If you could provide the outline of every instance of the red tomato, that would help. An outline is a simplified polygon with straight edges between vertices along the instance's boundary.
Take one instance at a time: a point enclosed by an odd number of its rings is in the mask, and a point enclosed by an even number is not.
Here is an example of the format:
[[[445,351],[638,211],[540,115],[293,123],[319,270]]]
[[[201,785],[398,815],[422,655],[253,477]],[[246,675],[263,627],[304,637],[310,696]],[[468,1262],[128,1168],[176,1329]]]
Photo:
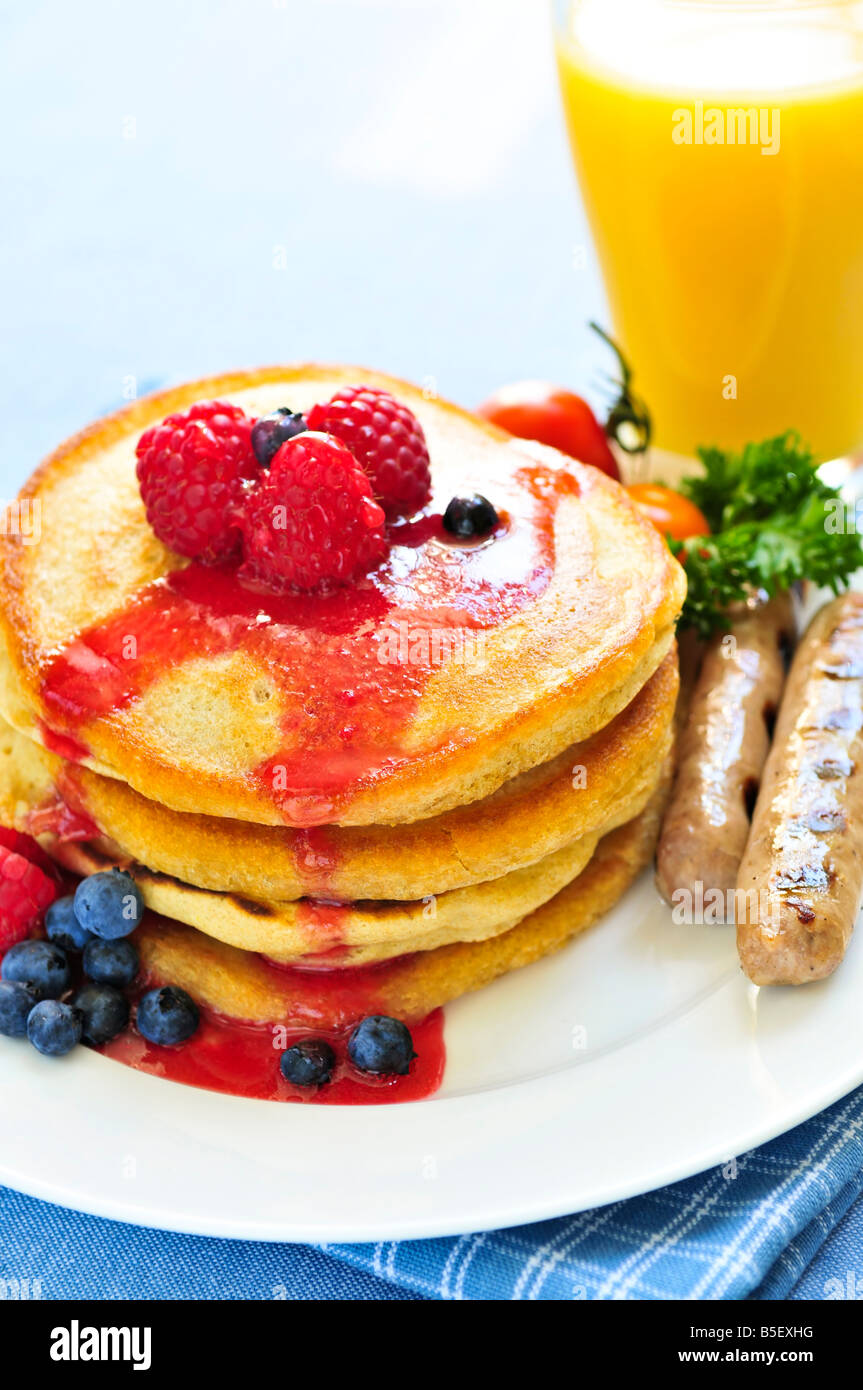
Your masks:
[[[491,422],[518,437],[533,440],[556,448],[581,462],[595,466],[612,478],[619,480],[619,469],[602,426],[585,400],[569,391],[541,381],[523,381],[502,388],[480,406],[478,413]]]
[[[669,535],[678,541],[693,536],[709,535],[709,525],[698,507],[684,496],[667,487],[652,483],[630,484],[626,489],[631,499],[646,518],[650,520],[663,535]]]

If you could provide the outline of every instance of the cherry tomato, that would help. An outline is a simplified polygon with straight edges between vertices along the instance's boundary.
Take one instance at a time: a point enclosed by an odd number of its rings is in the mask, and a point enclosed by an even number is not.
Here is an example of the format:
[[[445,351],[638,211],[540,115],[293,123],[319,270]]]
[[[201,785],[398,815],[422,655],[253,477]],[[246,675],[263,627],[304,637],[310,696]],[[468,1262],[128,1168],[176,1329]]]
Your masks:
[[[570,391],[542,381],[522,381],[500,389],[479,407],[478,413],[491,422],[518,437],[533,440],[556,448],[581,462],[595,466],[612,478],[619,480],[619,469],[602,426],[585,400]]]
[[[678,541],[693,536],[709,535],[710,530],[707,521],[698,507],[683,495],[667,487],[652,483],[629,484],[626,490],[631,499],[646,518],[650,520],[663,535],[669,535]]]

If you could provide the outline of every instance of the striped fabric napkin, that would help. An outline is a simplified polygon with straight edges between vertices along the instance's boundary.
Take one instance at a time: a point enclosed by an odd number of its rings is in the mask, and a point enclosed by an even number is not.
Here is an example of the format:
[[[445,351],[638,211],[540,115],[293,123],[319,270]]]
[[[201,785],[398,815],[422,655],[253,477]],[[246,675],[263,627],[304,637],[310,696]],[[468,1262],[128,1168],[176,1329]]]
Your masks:
[[[706,1300],[786,1297],[828,1235],[863,1189],[863,1086],[827,1110],[770,1143],[723,1166],[635,1199],[540,1224],[453,1238],[354,1246],[330,1244],[322,1249],[407,1290],[440,1299],[571,1299]]]

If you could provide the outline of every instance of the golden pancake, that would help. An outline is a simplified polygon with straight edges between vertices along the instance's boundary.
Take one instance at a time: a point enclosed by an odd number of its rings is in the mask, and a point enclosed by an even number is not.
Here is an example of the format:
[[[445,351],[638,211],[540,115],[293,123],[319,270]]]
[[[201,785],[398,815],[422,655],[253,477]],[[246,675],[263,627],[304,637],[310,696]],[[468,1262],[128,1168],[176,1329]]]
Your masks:
[[[642,815],[603,838],[586,870],[552,899],[508,931],[489,940],[444,946],[391,962],[368,972],[368,993],[359,1012],[385,1014],[411,1021],[423,1018],[434,1009],[561,948],[566,942],[592,925],[615,904],[652,857],[669,785],[667,771],[660,788]],[[308,1007],[308,993],[297,986],[297,972],[280,972],[262,960],[177,923],[150,916],[135,934],[148,978],[181,986],[209,1011],[244,1021],[314,1028],[320,1024],[320,1013]],[[339,1003],[338,972],[315,972],[318,979],[333,980],[327,1019],[348,1024],[356,1015],[336,1019]],[[350,998],[354,1004],[358,993],[353,989]]]
[[[669,749],[677,684],[676,653],[672,652],[627,708],[589,740],[565,751],[550,763],[521,774],[484,800],[454,809],[438,817],[398,827],[327,827],[308,832],[287,827],[265,827],[226,819],[171,811],[133,791],[128,785],[69,763],[7,727],[0,726],[0,817],[20,830],[33,829],[32,809],[51,805],[57,793],[93,821],[122,857],[188,884],[248,898],[283,901],[309,895],[351,901],[359,899],[409,900],[448,892],[506,874],[548,856],[579,838],[611,828],[636,814],[654,783],[657,768]],[[153,903],[155,909],[175,916],[170,907]]]
[[[303,899],[285,902],[214,892],[153,870],[127,857],[104,839],[65,842],[50,833],[39,836],[44,847],[64,866],[82,877],[116,865],[126,868],[137,881],[149,909],[182,922],[241,949],[259,952],[287,963],[337,950],[342,964],[360,964],[464,940],[481,940],[507,929],[551,897],[583,870],[594,850],[600,834],[596,830],[529,865],[477,884],[412,901],[365,900],[344,904]],[[35,793],[21,774],[22,752],[44,757],[43,750],[8,728],[0,744],[0,815],[7,823],[32,828],[34,803],[20,798]],[[654,766],[650,786],[620,789],[606,828],[628,821],[641,811],[653,791],[658,775]]]
[[[590,859],[599,838],[596,834],[584,837],[536,864],[481,884],[413,902],[367,901],[340,905],[303,900],[286,903],[258,901],[213,892],[155,874],[135,863],[124,865],[136,880],[148,908],[244,951],[260,953],[284,964],[305,963],[323,956],[330,963],[353,966],[432,949],[451,942],[483,940],[508,929],[554,895],[581,872]],[[66,842],[47,846],[57,861],[81,877],[117,865],[117,859],[85,843]]]
[[[411,822],[490,795],[502,784],[597,732],[635,697],[669,649],[685,586],[683,571],[619,487],[596,471],[545,450],[540,464],[494,428],[399,381],[354,368],[299,367],[240,372],[189,384],[137,402],[66,443],[39,469],[21,495],[39,509],[41,537],[37,545],[12,529],[0,539],[1,636],[9,657],[0,688],[0,709],[15,727],[172,809],[260,823],[374,825]],[[452,496],[479,491],[490,498],[503,518],[500,532],[478,545],[456,544],[403,527],[382,569],[335,595],[270,597],[243,590],[227,572],[184,563],[162,546],[147,524],[135,477],[135,444],[144,427],[200,399],[222,396],[257,416],[284,404],[300,411],[356,380],[386,387],[416,412],[428,436],[438,514]]]

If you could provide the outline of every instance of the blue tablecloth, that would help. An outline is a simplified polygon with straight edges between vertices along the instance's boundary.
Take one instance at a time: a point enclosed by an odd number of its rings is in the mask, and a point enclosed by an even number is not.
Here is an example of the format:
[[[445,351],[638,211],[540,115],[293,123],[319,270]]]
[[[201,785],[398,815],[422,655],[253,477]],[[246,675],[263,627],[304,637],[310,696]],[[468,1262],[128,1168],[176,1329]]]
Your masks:
[[[0,494],[10,497],[44,452],[92,417],[161,381],[267,361],[310,359],[364,362],[434,385],[443,395],[471,404],[505,380],[540,375],[587,389],[604,360],[584,325],[605,312],[584,215],[577,201],[560,120],[545,8],[532,0],[447,0],[407,6],[394,0],[344,0],[250,5],[241,0],[151,0],[144,14],[94,0],[82,10],[55,0],[35,0],[0,14],[0,115],[5,133],[0,170],[10,209],[1,229],[0,278],[7,330],[0,345]],[[37,1279],[45,1297],[318,1298],[666,1296],[703,1285],[702,1294],[825,1297],[829,1279],[847,1291],[863,1276],[863,1209],[852,1204],[860,1185],[859,1095],[742,1162],[733,1183],[714,1173],[617,1208],[498,1235],[334,1252],[184,1237],[108,1223],[3,1192],[0,1210],[0,1294]]]

